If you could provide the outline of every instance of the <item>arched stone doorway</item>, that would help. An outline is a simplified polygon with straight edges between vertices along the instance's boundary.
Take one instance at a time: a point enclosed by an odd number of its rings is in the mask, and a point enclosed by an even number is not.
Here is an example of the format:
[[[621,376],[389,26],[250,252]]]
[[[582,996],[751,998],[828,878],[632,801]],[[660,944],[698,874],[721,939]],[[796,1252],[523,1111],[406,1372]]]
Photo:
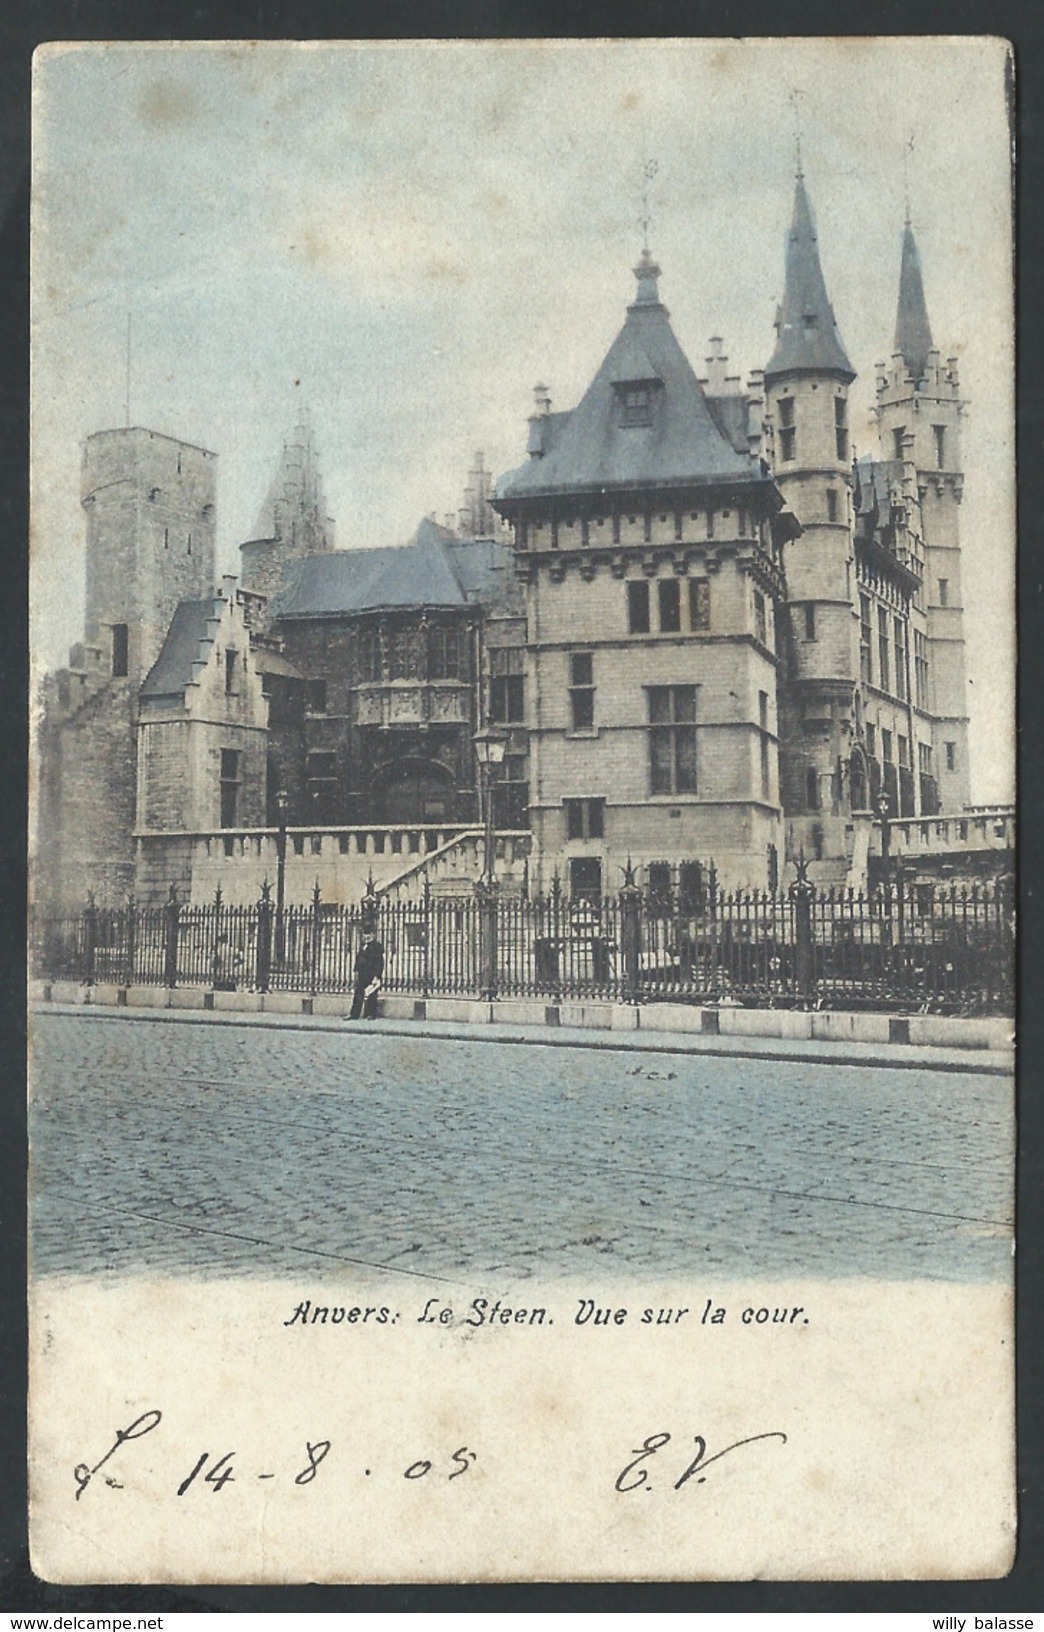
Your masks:
[[[371,783],[375,808],[379,814],[378,819],[389,825],[428,824],[454,820],[456,815],[456,792],[452,772],[436,761],[414,756],[408,756],[399,760],[383,763],[374,773]]]

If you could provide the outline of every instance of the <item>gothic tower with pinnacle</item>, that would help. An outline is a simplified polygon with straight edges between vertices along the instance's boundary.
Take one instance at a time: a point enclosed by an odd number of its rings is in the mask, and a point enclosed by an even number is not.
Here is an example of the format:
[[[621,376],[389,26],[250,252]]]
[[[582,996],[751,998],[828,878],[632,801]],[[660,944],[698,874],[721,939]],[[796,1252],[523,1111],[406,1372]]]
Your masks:
[[[763,375],[774,480],[801,524],[800,536],[789,540],[784,550],[788,602],[780,649],[786,678],[781,690],[780,727],[781,795],[787,816],[789,860],[804,854],[815,882],[840,883],[847,879],[854,840],[848,784],[840,769],[850,761],[855,729],[856,650],[852,606],[851,463],[847,395],[855,375],[836,325],[821,265],[814,219],[802,172],[797,173],[792,222],[786,241],[784,294],[777,313],[775,349]]]
[[[967,708],[959,514],[963,485],[960,433],[965,404],[961,399],[956,357],[943,363],[932,337],[917,246],[909,216],[904,226],[894,347],[890,365],[877,364],[876,411],[882,459],[904,463],[916,485],[923,547],[923,578],[920,595],[926,622],[927,707],[932,716],[932,768],[942,812],[960,812],[970,799]]]

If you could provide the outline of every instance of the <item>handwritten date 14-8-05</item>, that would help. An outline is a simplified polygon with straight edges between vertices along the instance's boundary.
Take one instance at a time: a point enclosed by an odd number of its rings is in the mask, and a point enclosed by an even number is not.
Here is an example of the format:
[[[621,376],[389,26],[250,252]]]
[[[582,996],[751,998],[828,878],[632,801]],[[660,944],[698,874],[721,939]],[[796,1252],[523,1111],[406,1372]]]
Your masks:
[[[157,1429],[162,1421],[162,1411],[150,1409],[125,1428],[116,1430],[113,1442],[93,1466],[81,1462],[73,1469],[77,1501],[83,1496],[94,1476],[128,1443],[140,1439]],[[237,1480],[235,1450],[228,1450],[218,1456],[204,1450],[176,1486],[176,1496],[184,1496],[199,1478],[199,1489],[206,1487],[215,1494]],[[394,1470],[411,1483],[431,1476],[433,1480],[453,1481],[470,1470],[478,1459],[476,1452],[463,1445],[454,1451],[439,1457],[420,1456],[406,1467]],[[305,1440],[303,1456],[293,1470],[293,1484],[299,1487],[311,1484],[331,1451],[332,1441],[321,1439],[314,1442]],[[273,1480],[280,1476],[273,1472],[249,1470],[241,1479]],[[124,1483],[109,1473],[104,1476],[105,1486],[122,1491]],[[366,1467],[359,1470],[364,1478],[369,1478],[376,1470]]]
[[[296,1464],[277,1471],[259,1471],[255,1460],[245,1455],[238,1460],[234,1448],[213,1455],[208,1449],[199,1453],[191,1467],[175,1448],[175,1468],[180,1461],[180,1480],[172,1478],[171,1489],[181,1498],[193,1489],[218,1493],[233,1483],[290,1478],[297,1488],[313,1484],[322,1468],[324,1483],[338,1470],[369,1479],[379,1469],[362,1466],[363,1457],[331,1457],[332,1440],[304,1440],[304,1449]],[[672,1434],[663,1430],[646,1437],[619,1472],[612,1488],[622,1496],[640,1489],[662,1488],[661,1481],[650,1476],[655,1457],[655,1472],[663,1471],[668,1487],[678,1492],[689,1482],[706,1483],[707,1470],[727,1456],[774,1440],[787,1444],[787,1435],[778,1430],[743,1437],[709,1454],[707,1440],[699,1433],[693,1437],[696,1453],[683,1467],[681,1456],[660,1455],[672,1441]],[[82,1498],[95,1476],[122,1452],[119,1467],[127,1459],[126,1447],[153,1433],[163,1421],[162,1411],[155,1409],[143,1413],[126,1428],[117,1429],[108,1448],[93,1465],[78,1463],[73,1471],[77,1502]],[[430,1483],[452,1482],[473,1469],[479,1455],[465,1444],[454,1451],[421,1456],[405,1467],[393,1465],[392,1475],[411,1482],[428,1479]],[[106,1488],[124,1490],[124,1483],[110,1470],[103,1477]]]

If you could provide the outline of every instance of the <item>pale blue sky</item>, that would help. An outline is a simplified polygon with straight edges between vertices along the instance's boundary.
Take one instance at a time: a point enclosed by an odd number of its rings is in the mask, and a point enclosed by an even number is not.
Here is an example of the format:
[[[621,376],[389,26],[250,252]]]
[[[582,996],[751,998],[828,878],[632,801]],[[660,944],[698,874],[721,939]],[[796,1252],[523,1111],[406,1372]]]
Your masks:
[[[80,443],[91,431],[123,423],[126,312],[133,312],[131,419],[218,452],[219,566],[236,571],[238,543],[250,536],[299,398],[311,406],[329,503],[342,547],[404,542],[424,513],[456,511],[474,450],[497,472],[521,462],[534,382],[547,381],[556,407],[572,406],[600,362],[633,295],[643,161],[656,158],[651,239],[677,334],[700,373],[709,335],[723,334],[735,373],[763,366],[770,353],[794,176],[792,89],[800,92],[805,167],[829,290],[857,380],[852,421],[858,451],[872,453],[872,364],[891,353],[903,207],[903,139],[913,129],[910,191],[936,345],[958,358],[972,408],[965,430],[966,499],[963,516],[975,789],[983,800],[1010,795],[1014,537],[1012,498],[1010,224],[1002,49],[998,41],[877,41],[575,45],[51,47],[37,60],[34,192],[34,580],[37,654],[56,663],[82,628],[83,523],[78,501]]]

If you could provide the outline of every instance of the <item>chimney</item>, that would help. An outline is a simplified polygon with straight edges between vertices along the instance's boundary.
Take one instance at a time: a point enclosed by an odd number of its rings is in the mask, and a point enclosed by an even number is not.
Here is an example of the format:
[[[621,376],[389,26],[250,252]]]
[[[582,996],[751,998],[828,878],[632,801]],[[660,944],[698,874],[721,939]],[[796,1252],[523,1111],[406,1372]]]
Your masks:
[[[549,417],[551,410],[551,399],[547,385],[539,384],[534,387],[534,411],[529,418],[530,429],[528,447],[530,457],[541,458],[546,450],[546,426],[544,422]]]

